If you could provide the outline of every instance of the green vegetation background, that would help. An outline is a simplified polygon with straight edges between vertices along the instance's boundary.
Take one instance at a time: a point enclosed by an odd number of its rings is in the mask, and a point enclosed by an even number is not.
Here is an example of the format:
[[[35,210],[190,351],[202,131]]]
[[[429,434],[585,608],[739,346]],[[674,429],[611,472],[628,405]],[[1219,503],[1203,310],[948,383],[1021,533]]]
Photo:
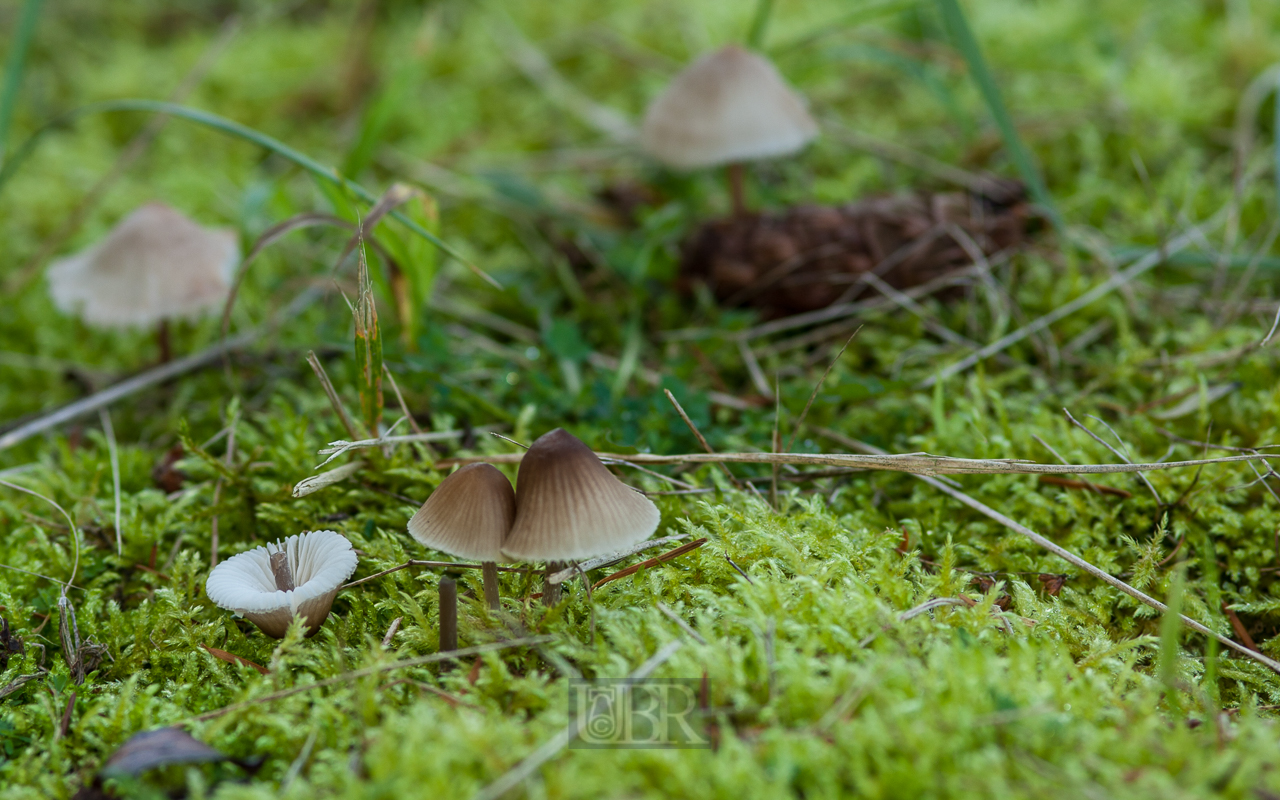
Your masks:
[[[660,497],[662,531],[710,537],[700,551],[601,588],[590,603],[576,583],[555,613],[519,601],[531,587],[504,578],[508,609],[555,640],[547,649],[493,653],[460,668],[403,670],[250,706],[189,727],[198,738],[236,757],[266,759],[251,780],[232,767],[170,770],[169,782],[216,798],[472,796],[565,726],[565,676],[622,677],[672,639],[687,640],[656,677],[708,679],[719,750],[565,751],[512,794],[533,797],[1032,797],[1270,797],[1280,793],[1275,718],[1280,676],[1221,652],[906,476],[873,472],[782,486],[777,509],[706,467],[681,476],[717,492]],[[635,120],[666,80],[697,53],[745,37],[756,8],[711,0],[636,2],[128,2],[46,2],[27,56],[8,152],[50,118],[91,101],[170,97],[203,55],[224,46],[184,101],[265,132],[379,192],[397,180],[424,187],[440,204],[440,235],[504,285],[499,293],[447,260],[410,336],[385,289],[378,297],[389,365],[420,422],[438,430],[497,423],[522,442],[562,425],[600,450],[676,453],[699,447],[639,365],[658,370],[718,450],[769,449],[773,404],[742,412],[710,404],[715,379],[740,396],[756,394],[733,339],[754,317],[674,294],[675,242],[699,220],[728,209],[718,175],[669,175],[582,121],[515,64],[523,37],[584,95]],[[1115,457],[1064,422],[1060,408],[1105,420],[1135,460],[1200,457],[1204,450],[1161,434],[1247,447],[1275,442],[1280,389],[1274,348],[1258,348],[1274,313],[1271,250],[1277,216],[1270,100],[1241,125],[1236,112],[1250,82],[1280,58],[1280,5],[1245,0],[1130,2],[975,0],[963,6],[1064,219],[1091,253],[1049,236],[996,273],[1000,291],[926,303],[939,321],[985,343],[1076,296],[1108,276],[1108,254],[1158,243],[1229,208],[1195,248],[1206,263],[1164,267],[1010,351],[1014,365],[991,362],[923,392],[912,386],[963,355],[905,312],[873,314],[828,377],[794,449],[840,452],[821,427],[898,452],[1055,460],[1034,435],[1075,463],[1106,463]],[[85,532],[72,599],[82,634],[107,646],[108,661],[79,688],[70,682],[57,639],[57,583],[70,577],[76,547],[55,509],[0,486],[0,563],[26,571],[0,570],[0,612],[29,645],[0,681],[36,671],[41,643],[50,672],[0,701],[0,797],[70,797],[129,735],[269,693],[436,650],[435,573],[405,570],[344,592],[319,636],[275,643],[205,599],[213,516],[220,520],[220,557],[309,528],[336,528],[364,552],[358,577],[427,554],[405,534],[405,520],[445,473],[430,467],[442,450],[402,446],[351,480],[297,501],[289,490],[320,462],[316,449],[345,435],[303,358],[317,350],[350,408],[358,408],[349,310],[333,290],[232,365],[190,375],[111,408],[120,451],[123,555],[116,556],[111,464],[94,417],[0,453],[0,478],[57,500]],[[1016,176],[990,115],[934,3],[778,0],[763,45],[821,118],[825,135],[802,156],[753,170],[751,200],[768,208],[940,185],[936,177],[850,147],[844,128],[892,140],[952,165]],[[1230,607],[1264,652],[1280,658],[1280,500],[1245,464],[1151,475],[1160,503],[1134,478],[1107,479],[1131,498],[1072,491],[1019,476],[962,478],[965,491],[1162,599],[1184,574],[1183,610],[1228,636]],[[30,417],[148,365],[156,356],[149,333],[93,331],[54,310],[31,263],[148,119],[139,113],[98,113],[48,135],[0,193],[0,420]],[[206,223],[235,227],[246,246],[275,222],[312,210],[353,218],[368,210],[252,144],[175,119],[102,199],[58,253],[88,245],[139,203],[161,199]],[[324,228],[289,235],[252,266],[231,327],[248,330],[310,286],[329,288],[344,234]],[[816,349],[761,350],[765,375],[778,379],[785,432],[847,332]],[[187,484],[167,498],[150,474],[186,424],[196,444],[235,424],[233,475],[214,496],[225,438],[180,462]],[[650,182],[667,198],[629,230],[607,217],[594,192],[620,179]],[[463,645],[505,636],[474,601],[463,602]],[[1134,409],[1182,391],[1203,402],[1167,422]],[[179,353],[216,340],[216,319],[177,329]],[[898,614],[930,599],[965,594],[978,602],[899,621]],[[0,2],[1,47],[11,48],[21,3]],[[269,676],[214,659],[202,646],[222,648],[270,668]],[[656,609],[663,601],[706,638],[698,644]],[[1066,573],[1064,589],[1050,597],[1037,575]],[[480,437],[473,452],[508,453],[509,444]],[[565,241],[591,256],[584,265],[565,257]],[[617,369],[593,365],[592,352],[622,359]],[[404,619],[391,647],[380,644],[393,619]],[[635,473],[637,486],[662,491],[666,483]],[[1239,385],[1211,404],[1209,386]],[[496,328],[484,310],[519,324]],[[1239,133],[1257,142],[1242,158]]]

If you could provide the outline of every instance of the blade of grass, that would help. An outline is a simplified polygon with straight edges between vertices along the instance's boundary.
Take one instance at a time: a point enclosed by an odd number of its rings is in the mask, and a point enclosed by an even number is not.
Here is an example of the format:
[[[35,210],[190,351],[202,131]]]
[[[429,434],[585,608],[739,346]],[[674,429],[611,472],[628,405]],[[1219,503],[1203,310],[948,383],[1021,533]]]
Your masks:
[[[768,49],[769,53],[776,58],[785,54],[808,47],[830,36],[839,34],[877,17],[909,9],[921,4],[924,0],[878,0],[871,2],[861,3],[858,7],[818,26],[808,33],[800,35]]]
[[[768,26],[773,10],[773,0],[757,0],[756,7],[746,41],[749,48],[757,50],[762,49]]]
[[[41,139],[50,132],[67,126],[81,118],[93,114],[126,111],[161,113],[198,124],[257,145],[278,155],[319,178],[350,192],[371,205],[377,203],[377,196],[356,182],[345,177],[333,167],[326,166],[271,136],[221,116],[178,104],[152,100],[124,99],[86,105],[62,114],[44,125],[29,137],[11,158],[0,165],[0,191],[6,185],[21,164],[30,156]],[[495,288],[502,289],[500,284],[450,245],[399,211],[391,211],[390,216],[458,261]]]
[[[1005,105],[995,79],[988,66],[979,45],[957,0],[936,0],[946,25],[969,68],[970,73],[986,103],[1012,159],[1035,202],[1041,206],[1059,234],[1065,237],[1066,231],[1064,223],[1033,159],[1018,133]]]
[[[368,271],[363,248],[360,248],[357,278],[359,291],[354,308],[355,324],[355,351],[360,381],[358,386],[364,423],[371,437],[378,437],[384,402],[382,390],[382,343],[372,285]]]
[[[112,470],[112,476],[114,499],[114,513],[115,535],[117,547],[117,555],[122,557],[121,502],[120,468],[117,443],[108,409],[104,407],[99,410],[100,420],[108,447],[109,457]]]
[[[22,9],[5,68],[3,87],[0,87],[0,163],[4,163],[7,150],[6,145],[18,94],[20,89],[27,53],[34,34],[43,0],[27,0]]]

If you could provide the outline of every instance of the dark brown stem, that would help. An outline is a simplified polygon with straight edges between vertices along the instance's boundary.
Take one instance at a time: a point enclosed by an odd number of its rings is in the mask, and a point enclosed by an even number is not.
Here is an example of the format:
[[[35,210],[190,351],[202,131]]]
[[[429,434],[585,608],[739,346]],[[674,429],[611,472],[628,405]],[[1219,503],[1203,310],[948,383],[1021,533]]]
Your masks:
[[[156,333],[159,350],[159,360],[161,364],[165,364],[169,362],[172,357],[169,325],[167,319],[162,319],[158,324]]]
[[[438,588],[439,596],[439,652],[450,652],[457,649],[457,588],[456,581],[451,577],[446,575],[441,577]]]
[[[543,587],[542,600],[547,607],[553,607],[559,603],[561,598],[561,583],[552,583],[550,579],[553,574],[565,568],[565,562],[552,561],[546,564]]]
[[[282,591],[290,591],[296,588],[288,561],[287,552],[279,551],[270,555],[270,564],[277,590]]]
[[[482,562],[483,588],[486,603],[490,609],[496,611],[500,609],[500,599],[497,564],[493,562]]]
[[[731,196],[733,213],[735,217],[745,216],[747,212],[744,185],[744,166],[739,161],[728,165],[726,170]]]

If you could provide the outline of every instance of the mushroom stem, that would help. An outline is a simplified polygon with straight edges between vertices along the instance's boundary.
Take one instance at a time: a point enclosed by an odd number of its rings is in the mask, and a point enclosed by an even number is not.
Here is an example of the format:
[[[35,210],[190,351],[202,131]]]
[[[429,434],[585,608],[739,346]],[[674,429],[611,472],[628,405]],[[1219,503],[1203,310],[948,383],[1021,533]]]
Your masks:
[[[449,652],[457,649],[457,587],[455,579],[445,574],[439,581],[439,652]]]
[[[500,598],[497,566],[495,562],[482,562],[483,589],[486,603],[490,609],[496,611],[500,609]]]
[[[747,212],[744,185],[744,165],[740,162],[734,162],[725,167],[732,201],[733,215],[737,217],[745,216]]]
[[[561,598],[561,584],[552,582],[551,577],[554,573],[558,572],[567,566],[566,562],[552,561],[546,564],[544,576],[542,599],[544,604],[548,607],[553,607],[559,603]]]
[[[270,566],[274,577],[276,588],[280,591],[291,591],[296,588],[291,570],[289,566],[287,552],[279,551],[270,555]]]
[[[167,319],[162,319],[157,326],[156,335],[159,352],[159,359],[161,364],[165,364],[169,362],[172,356],[170,336],[169,324]]]

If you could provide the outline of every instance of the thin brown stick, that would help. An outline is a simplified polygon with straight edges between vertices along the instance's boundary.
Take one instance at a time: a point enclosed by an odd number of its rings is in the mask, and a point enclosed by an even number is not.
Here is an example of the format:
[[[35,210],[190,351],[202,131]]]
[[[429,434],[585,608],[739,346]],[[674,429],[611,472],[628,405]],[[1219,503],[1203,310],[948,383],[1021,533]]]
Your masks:
[[[650,568],[695,550],[707,543],[708,539],[700,538],[662,554],[626,568],[603,578],[596,582],[591,588],[597,589],[606,584],[633,574],[644,568]]]
[[[76,689],[72,688],[58,730],[58,736],[55,738],[65,738],[69,732],[73,714],[75,702],[77,697]]]
[[[332,383],[314,351],[308,351],[307,360],[317,377],[334,410],[353,441],[362,439],[351,418],[340,399]]]
[[[1087,481],[1070,479],[1052,475],[1042,475],[1038,477],[1039,483],[1058,486],[1064,488],[1089,491],[1099,494],[1116,496],[1127,499],[1133,497],[1132,493],[1125,490],[1109,486],[1095,484]]]
[[[236,703],[191,717],[178,724],[187,724],[206,721],[258,704],[270,702],[311,690],[330,686],[398,669],[418,667],[433,663],[457,661],[474,655],[518,647],[533,646],[552,641],[552,636],[540,636],[513,639],[475,646],[446,653],[439,653],[356,670],[331,678],[290,688]]]
[[[700,431],[687,414],[670,390],[664,388],[664,393],[675,408],[680,416],[702,446],[708,455],[716,454]],[[723,462],[718,462],[722,470],[736,488],[741,489],[741,485],[737,479]],[[634,462],[645,460],[632,457],[617,456],[620,458],[627,458]]]
[[[1168,610],[1166,605],[1093,565],[1089,562],[999,512],[964,493],[926,475],[913,475],[974,510],[1025,537],[1042,548],[1144,604],[1166,614]],[[1191,618],[1180,614],[1183,624],[1260,663],[1280,674],[1280,663],[1224,636]],[[883,455],[884,451],[874,446],[843,436],[840,443],[871,455]]]
[[[582,572],[609,566],[645,550],[666,545],[689,538],[689,534],[677,534],[669,536],[645,541],[624,550],[585,561],[555,573],[551,577],[551,583],[561,583]]]

